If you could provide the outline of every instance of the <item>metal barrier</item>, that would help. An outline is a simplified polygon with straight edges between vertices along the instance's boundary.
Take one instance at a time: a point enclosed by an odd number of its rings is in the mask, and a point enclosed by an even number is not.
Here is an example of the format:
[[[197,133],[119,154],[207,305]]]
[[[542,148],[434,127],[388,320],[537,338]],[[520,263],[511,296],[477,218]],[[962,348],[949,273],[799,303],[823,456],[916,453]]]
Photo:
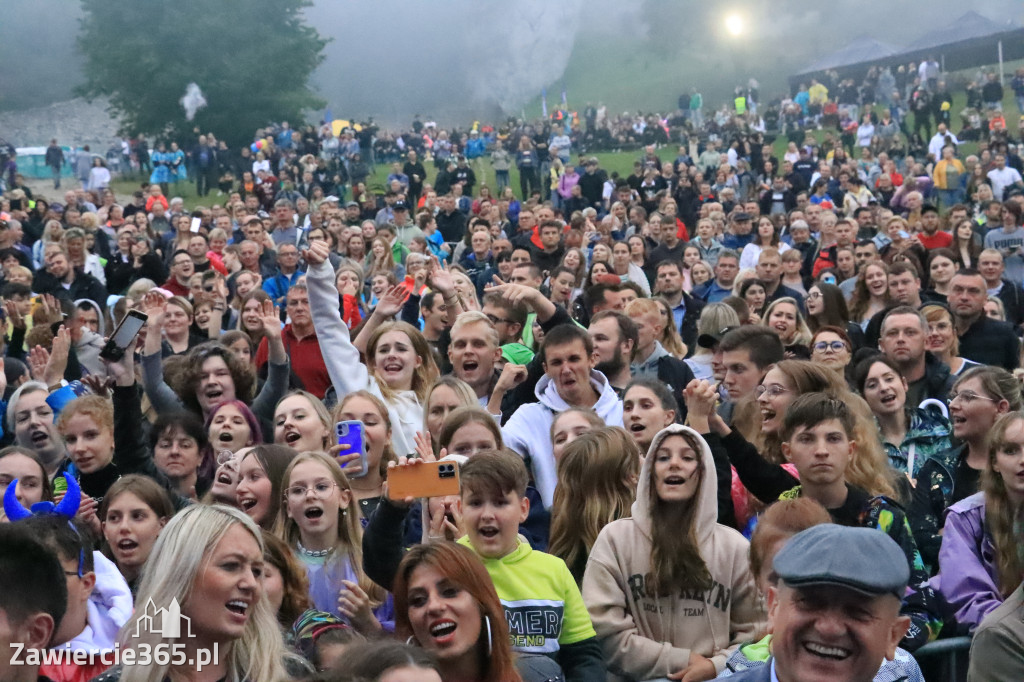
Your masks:
[[[938,640],[927,644],[914,652],[914,656],[925,673],[926,680],[942,680],[942,682],[964,682],[966,678],[967,665],[971,643],[971,636],[962,636]]]

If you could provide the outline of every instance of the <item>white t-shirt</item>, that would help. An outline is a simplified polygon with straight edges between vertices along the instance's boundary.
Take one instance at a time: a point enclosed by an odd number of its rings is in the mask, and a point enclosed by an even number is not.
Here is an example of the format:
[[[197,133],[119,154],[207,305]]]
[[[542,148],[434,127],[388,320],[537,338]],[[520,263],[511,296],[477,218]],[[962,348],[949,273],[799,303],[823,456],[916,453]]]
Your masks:
[[[1022,181],[1022,177],[1018,171],[1010,166],[1007,166],[1001,170],[995,168],[989,171],[987,175],[992,184],[993,194],[996,200],[1002,201],[1006,188]]]

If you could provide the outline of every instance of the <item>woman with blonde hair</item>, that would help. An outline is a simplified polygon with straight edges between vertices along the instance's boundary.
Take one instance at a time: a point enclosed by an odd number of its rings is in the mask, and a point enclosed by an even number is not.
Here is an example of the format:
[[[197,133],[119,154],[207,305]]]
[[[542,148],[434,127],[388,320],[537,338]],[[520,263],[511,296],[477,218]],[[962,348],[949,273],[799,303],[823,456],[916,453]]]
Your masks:
[[[333,459],[322,452],[303,452],[292,460],[283,476],[284,503],[278,513],[275,534],[289,545],[306,568],[311,599],[315,608],[343,619],[363,635],[380,633],[383,623],[394,619],[389,595],[367,577],[363,569],[361,514],[349,480]]]
[[[61,245],[63,241],[64,229],[60,221],[56,220],[50,220],[45,223],[41,238],[32,245],[32,258],[34,267],[38,270],[45,267],[44,251],[47,244],[54,244]]]
[[[766,308],[761,322],[762,326],[771,328],[778,332],[784,346],[809,346],[812,336],[811,332],[796,300],[790,297],[782,297],[771,302]]]
[[[316,451],[327,451],[332,448],[334,422],[322,401],[312,394],[303,390],[294,390],[281,399],[275,408],[274,419],[274,443],[289,447],[297,452]]]
[[[896,496],[895,475],[880,444],[875,423],[867,403],[848,389],[843,379],[829,369],[802,360],[785,360],[777,363],[765,376],[755,392],[757,402],[738,406],[732,428],[714,413],[708,416],[709,429],[718,436],[744,486],[762,502],[769,503],[797,484],[781,448],[783,420],[795,400],[805,393],[820,393],[848,405],[854,420],[854,440],[857,445],[857,454],[847,471],[847,481],[874,496]],[[755,409],[761,413],[757,416],[752,416]],[[713,400],[713,395],[704,397]]]
[[[470,386],[453,375],[443,375],[436,380],[427,391],[424,401],[424,410],[423,431],[430,435],[435,452],[439,449],[437,444],[438,438],[448,416],[457,408],[464,407],[478,406],[479,402]]]
[[[617,427],[601,427],[585,433],[566,446],[557,465],[558,481],[551,510],[551,530],[548,552],[564,560],[577,583],[581,585],[589,554],[601,530],[609,523],[629,515],[636,493],[636,487],[640,469],[641,454],[634,441],[624,429]]]
[[[352,479],[359,482],[353,486],[354,497],[358,500],[363,518],[369,518],[382,500],[385,479],[389,463],[398,460],[393,446],[395,430],[388,407],[380,397],[366,390],[360,390],[347,394],[333,410],[333,421],[360,421],[363,426],[363,438],[366,455],[366,474]],[[349,455],[343,459],[352,459]],[[345,455],[339,448],[339,453]]]
[[[674,315],[667,302],[660,298],[650,299],[657,305],[664,320],[664,327],[661,336],[658,340],[667,351],[673,356],[679,359],[685,359],[689,353],[689,350],[682,338],[679,329],[676,327]]]
[[[404,278],[404,268],[400,274],[392,252],[391,245],[381,236],[372,238],[370,250],[366,258],[366,275],[368,279],[377,275],[390,273],[394,275],[396,279]],[[328,246],[328,256],[330,251]]]
[[[161,682],[165,680],[282,680],[287,678],[284,665],[290,657],[262,584],[264,547],[259,527],[241,511],[221,505],[193,505],[174,516],[159,535],[142,576],[136,601],[140,605],[154,604],[163,609],[175,603],[180,605],[181,615],[188,618],[189,632],[173,638],[164,634],[166,630],[149,627],[154,614],[147,608],[139,608],[119,633],[121,650],[133,649],[138,652],[143,644],[150,650],[183,650],[183,664],[168,662],[116,668],[96,678],[100,682]],[[200,674],[193,662],[201,651],[205,655],[216,648],[219,654]]]
[[[603,427],[605,423],[592,408],[572,407],[561,412],[553,418],[550,429],[550,436],[552,443],[552,452],[557,463],[567,446],[579,437],[595,428]]]
[[[971,634],[984,618],[1005,600],[1024,581],[1024,561],[1019,550],[1019,527],[1021,511],[1024,507],[1024,481],[1020,474],[1024,461],[1024,413],[1012,412],[999,418],[988,437],[988,462],[982,473],[982,490],[951,506],[946,517],[939,556],[939,591],[953,610],[959,631]]]
[[[726,303],[707,303],[702,310],[698,322],[697,336],[698,340],[697,349],[692,356],[684,359],[694,373],[695,378],[709,381],[713,379],[712,360],[714,356],[714,348],[701,345],[701,337],[714,338],[720,338],[724,329],[738,328],[741,323],[738,315],[734,309]]]
[[[921,309],[928,324],[928,334],[926,338],[926,349],[935,355],[950,368],[950,374],[958,376],[968,369],[978,366],[978,363],[959,356],[959,340],[953,316],[947,307],[939,305],[927,305]]]

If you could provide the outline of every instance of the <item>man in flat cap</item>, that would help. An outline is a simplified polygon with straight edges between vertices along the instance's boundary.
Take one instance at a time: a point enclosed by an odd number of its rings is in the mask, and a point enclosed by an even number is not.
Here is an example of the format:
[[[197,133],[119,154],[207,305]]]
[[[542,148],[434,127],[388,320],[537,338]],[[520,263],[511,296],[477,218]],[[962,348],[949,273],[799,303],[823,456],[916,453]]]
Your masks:
[[[772,567],[778,583],[769,588],[768,602],[772,657],[769,664],[734,675],[731,679],[740,682],[872,682],[884,658],[891,660],[910,623],[909,617],[900,615],[901,599],[906,590],[909,571],[905,556],[894,540],[874,529],[823,524],[794,535],[775,556]]]

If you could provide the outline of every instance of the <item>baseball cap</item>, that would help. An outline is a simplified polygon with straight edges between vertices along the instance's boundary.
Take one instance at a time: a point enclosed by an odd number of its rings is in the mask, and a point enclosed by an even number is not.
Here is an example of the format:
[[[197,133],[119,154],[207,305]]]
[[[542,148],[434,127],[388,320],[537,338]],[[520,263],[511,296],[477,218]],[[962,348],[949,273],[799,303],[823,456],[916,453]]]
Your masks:
[[[909,580],[909,568],[906,556],[897,543],[885,533],[873,528],[839,526],[835,524],[821,524],[794,535],[773,558],[773,570],[785,584],[791,587],[804,587],[825,585],[843,587],[868,596],[891,594],[902,600]]]
[[[750,221],[754,218],[752,215],[748,213],[740,211],[732,214],[732,218],[733,222]]]
[[[404,200],[400,200],[395,202],[392,206],[392,210],[395,211],[401,210],[408,211],[408,206]]]
[[[737,328],[737,326],[727,326],[714,333],[707,333],[699,335],[697,342],[698,346],[707,349],[714,349],[725,335],[729,332]]]
[[[359,206],[358,202],[354,201],[348,201],[345,206],[346,208],[350,207],[354,207],[358,208]]]

